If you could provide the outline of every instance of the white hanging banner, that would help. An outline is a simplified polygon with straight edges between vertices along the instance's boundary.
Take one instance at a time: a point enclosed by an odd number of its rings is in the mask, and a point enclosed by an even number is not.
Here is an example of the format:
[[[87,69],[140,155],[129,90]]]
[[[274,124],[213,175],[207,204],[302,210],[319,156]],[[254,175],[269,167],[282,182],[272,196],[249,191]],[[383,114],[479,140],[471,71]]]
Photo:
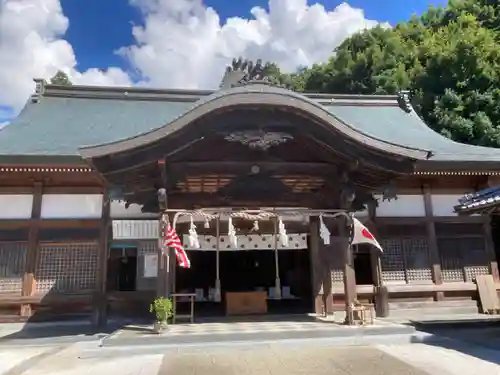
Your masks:
[[[196,227],[193,220],[193,219],[192,215],[190,219],[189,239],[189,247],[196,249],[199,249],[200,247],[198,236],[198,235],[196,231]]]
[[[248,235],[237,235],[238,239],[237,240],[238,247],[233,246],[228,235],[221,235],[219,238],[219,248],[220,252],[231,251],[258,250],[274,250],[275,242],[275,236],[272,234],[252,234]],[[283,246],[282,241],[278,241],[278,250],[302,250],[308,248],[307,233],[287,233],[287,242],[286,246]],[[217,251],[217,239],[215,236],[205,235],[199,235],[200,248],[191,248],[189,245],[189,235],[185,234],[183,237],[183,243],[187,251]]]
[[[143,276],[146,278],[152,278],[157,277],[158,271],[158,258],[157,254],[146,254],[144,255],[144,259]]]
[[[285,248],[288,247],[288,237],[284,223],[282,219],[280,218],[279,217],[278,228],[278,233],[281,245],[281,246]]]
[[[331,234],[324,222],[322,216],[319,216],[320,225],[319,232],[320,237],[323,241],[324,245],[330,245],[330,240]]]
[[[228,219],[228,234],[230,242],[233,247],[233,248],[237,248],[238,245],[237,240],[236,230],[233,224],[232,223],[232,219],[230,216]]]

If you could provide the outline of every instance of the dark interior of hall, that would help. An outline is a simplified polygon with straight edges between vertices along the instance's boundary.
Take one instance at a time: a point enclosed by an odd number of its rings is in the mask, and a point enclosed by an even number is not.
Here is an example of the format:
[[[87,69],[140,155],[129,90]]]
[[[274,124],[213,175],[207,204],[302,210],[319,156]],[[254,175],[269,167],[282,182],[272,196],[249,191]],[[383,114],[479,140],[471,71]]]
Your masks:
[[[275,252],[271,250],[255,250],[221,251],[219,255],[219,268],[221,284],[221,303],[213,302],[213,289],[215,285],[216,273],[216,251],[187,251],[191,261],[191,269],[176,268],[176,289],[177,293],[188,292],[197,292],[196,316],[205,315],[225,314],[224,307],[225,292],[264,291],[268,292],[268,313],[301,313],[310,312],[312,300],[310,277],[310,261],[307,249],[302,250],[279,250],[279,272],[282,289],[282,299],[273,299],[276,275],[275,264]]]

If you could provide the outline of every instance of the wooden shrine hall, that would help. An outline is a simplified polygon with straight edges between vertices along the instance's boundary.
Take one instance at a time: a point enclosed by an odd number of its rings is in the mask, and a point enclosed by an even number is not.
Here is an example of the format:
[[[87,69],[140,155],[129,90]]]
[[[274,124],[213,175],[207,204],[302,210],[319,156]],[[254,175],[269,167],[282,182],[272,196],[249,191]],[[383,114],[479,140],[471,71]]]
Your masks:
[[[228,69],[219,90],[211,91],[49,85],[37,79],[35,92],[17,118],[0,131],[0,308],[4,319],[46,319],[90,314],[100,324],[113,315],[147,316],[148,305],[155,296],[174,293],[195,294],[196,311],[202,314],[228,314],[226,295],[251,292],[267,301],[261,312],[330,314],[341,305],[362,301],[380,305],[384,291],[390,315],[413,308],[456,309],[457,313],[477,311],[476,275],[491,274],[499,286],[497,254],[500,243],[492,232],[492,219],[487,216],[459,216],[453,209],[460,196],[494,184],[500,172],[500,150],[455,143],[430,130],[414,111],[406,93],[382,96],[302,94],[269,84],[257,66],[250,70]],[[168,214],[170,221],[182,210],[194,214],[177,218],[175,228],[191,260],[191,269],[181,269],[167,262],[159,246],[159,216]],[[379,240],[383,253],[367,245],[349,246],[348,218],[326,215],[340,211],[358,218]],[[196,226],[198,246],[190,246],[189,233]],[[269,213],[273,215],[237,216],[240,212]],[[278,243],[278,234],[283,232],[286,227],[286,241]],[[328,227],[328,241],[320,236]]]

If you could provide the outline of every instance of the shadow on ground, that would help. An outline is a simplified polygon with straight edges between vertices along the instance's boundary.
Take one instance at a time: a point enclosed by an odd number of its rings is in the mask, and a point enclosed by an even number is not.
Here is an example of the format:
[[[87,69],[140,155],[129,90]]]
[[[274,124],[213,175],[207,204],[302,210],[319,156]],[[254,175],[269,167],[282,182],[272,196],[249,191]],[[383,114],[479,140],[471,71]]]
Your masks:
[[[56,344],[84,341],[90,341],[102,339],[124,326],[124,324],[114,323],[109,323],[106,327],[99,329],[95,327],[91,324],[83,321],[84,322],[73,322],[70,324],[56,324],[28,323],[18,329],[15,326],[11,328],[3,328],[0,332],[2,335],[0,338],[0,346],[17,344],[22,345],[28,345],[47,344],[51,343]]]
[[[500,318],[496,319],[482,320],[483,319],[462,321],[453,320],[420,322],[416,321],[411,322],[410,325],[414,326],[418,331],[432,334],[432,336],[421,338],[416,338],[411,341],[425,344],[452,350],[496,364],[500,366]]]

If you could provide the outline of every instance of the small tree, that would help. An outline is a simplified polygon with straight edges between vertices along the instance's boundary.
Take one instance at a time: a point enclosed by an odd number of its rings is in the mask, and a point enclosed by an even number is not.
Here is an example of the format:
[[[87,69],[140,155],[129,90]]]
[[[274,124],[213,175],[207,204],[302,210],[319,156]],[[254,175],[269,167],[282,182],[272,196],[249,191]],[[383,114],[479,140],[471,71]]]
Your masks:
[[[72,83],[69,78],[67,74],[60,70],[51,78],[50,83],[55,85],[70,86],[72,85]]]

